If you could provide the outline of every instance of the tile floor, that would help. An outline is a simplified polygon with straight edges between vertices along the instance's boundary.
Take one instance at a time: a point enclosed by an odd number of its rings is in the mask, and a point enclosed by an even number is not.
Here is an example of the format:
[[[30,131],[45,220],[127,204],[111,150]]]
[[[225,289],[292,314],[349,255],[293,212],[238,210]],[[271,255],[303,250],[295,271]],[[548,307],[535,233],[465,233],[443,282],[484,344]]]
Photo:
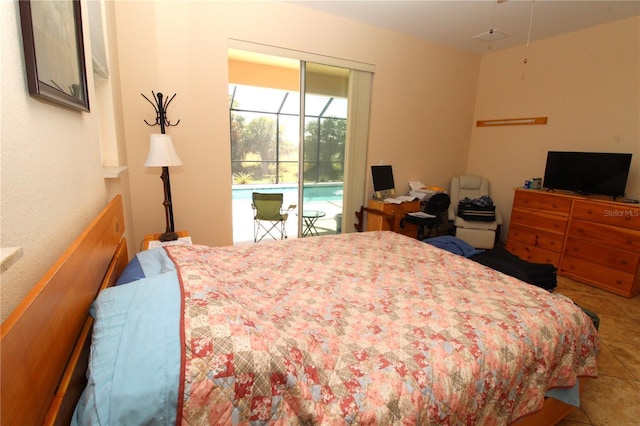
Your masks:
[[[238,199],[233,201],[233,235],[234,245],[253,243],[254,222],[253,217],[254,213],[251,207],[251,200]],[[324,212],[325,216],[319,219],[315,225],[316,231],[321,235],[336,233],[337,223],[335,218],[337,214],[342,212],[342,202],[324,201],[319,202],[306,202],[304,210],[318,210]],[[298,232],[298,216],[299,208],[290,213],[286,225],[286,231],[289,238],[297,238]],[[285,200],[285,206],[289,202]],[[271,240],[267,236],[266,241]]]
[[[599,376],[595,379],[582,379],[583,389],[580,408],[576,408],[569,416],[558,424],[562,426],[582,426],[586,425],[601,426],[609,425],[614,426],[640,425],[640,296],[629,299],[562,277],[558,277],[558,287],[556,291],[569,297],[583,307],[596,313],[600,319],[599,333],[601,340],[601,350],[598,360]]]

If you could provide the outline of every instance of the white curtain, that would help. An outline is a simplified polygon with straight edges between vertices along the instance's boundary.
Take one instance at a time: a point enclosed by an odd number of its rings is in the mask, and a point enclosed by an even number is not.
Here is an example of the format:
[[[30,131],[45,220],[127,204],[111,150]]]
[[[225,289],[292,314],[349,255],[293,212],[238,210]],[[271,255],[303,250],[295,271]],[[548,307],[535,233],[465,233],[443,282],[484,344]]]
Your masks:
[[[349,83],[345,163],[343,207],[342,232],[355,232],[354,223],[356,222],[355,213],[363,205],[368,197],[365,193],[365,188],[367,173],[366,167],[367,159],[371,93],[373,73],[351,69]]]
[[[375,70],[375,65],[341,58],[320,55],[310,52],[289,49],[237,39],[228,39],[229,48],[254,52],[345,68],[350,70],[349,81],[347,123],[343,204],[342,233],[354,232],[355,214],[369,197],[365,192],[367,173],[366,165],[367,160],[370,108],[373,74]]]

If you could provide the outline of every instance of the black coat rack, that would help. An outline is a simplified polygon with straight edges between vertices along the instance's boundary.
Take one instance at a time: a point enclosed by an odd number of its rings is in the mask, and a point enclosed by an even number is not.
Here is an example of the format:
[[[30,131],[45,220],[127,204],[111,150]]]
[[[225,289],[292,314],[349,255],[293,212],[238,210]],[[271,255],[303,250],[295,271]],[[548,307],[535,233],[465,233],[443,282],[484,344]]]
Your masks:
[[[169,170],[169,166],[162,166],[162,170],[161,179],[164,185],[164,194],[165,198],[163,204],[165,208],[166,226],[166,231],[159,237],[160,241],[173,241],[178,239],[178,235],[175,231],[174,226],[173,210],[172,203]],[[155,122],[151,123],[146,120],[143,121],[150,126],[160,126],[161,134],[165,134],[165,127],[177,126],[181,120],[171,124],[166,115],[166,111],[169,105],[176,95],[175,93],[171,97],[163,98],[163,94],[159,92],[157,94],[152,91],[155,103],[143,94],[141,94],[154,108],[156,115]]]

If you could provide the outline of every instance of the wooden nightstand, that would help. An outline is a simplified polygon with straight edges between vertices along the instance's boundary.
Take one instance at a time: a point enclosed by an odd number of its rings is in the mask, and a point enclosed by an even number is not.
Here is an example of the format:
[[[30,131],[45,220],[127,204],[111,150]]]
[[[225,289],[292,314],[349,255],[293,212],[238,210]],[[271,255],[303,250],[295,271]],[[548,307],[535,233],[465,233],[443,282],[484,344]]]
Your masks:
[[[166,245],[185,244],[191,244],[191,238],[188,231],[177,231],[178,236],[178,240],[165,242],[160,242],[159,238],[163,233],[150,234],[146,235],[142,243],[141,251],[148,250],[148,249],[162,246]]]

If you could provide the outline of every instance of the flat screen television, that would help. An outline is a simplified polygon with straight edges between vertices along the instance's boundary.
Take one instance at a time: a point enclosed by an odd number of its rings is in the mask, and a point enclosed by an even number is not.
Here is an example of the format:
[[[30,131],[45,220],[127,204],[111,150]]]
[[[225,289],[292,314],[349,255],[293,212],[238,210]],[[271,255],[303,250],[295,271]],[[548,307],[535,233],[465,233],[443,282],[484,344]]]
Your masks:
[[[543,186],[550,190],[567,190],[582,194],[596,194],[612,196],[614,198],[625,195],[626,185],[630,168],[632,154],[628,153],[565,152],[556,151],[548,151]]]
[[[376,166],[371,166],[374,191],[374,197],[380,199],[395,195],[395,189],[392,166],[390,165],[378,165]]]

